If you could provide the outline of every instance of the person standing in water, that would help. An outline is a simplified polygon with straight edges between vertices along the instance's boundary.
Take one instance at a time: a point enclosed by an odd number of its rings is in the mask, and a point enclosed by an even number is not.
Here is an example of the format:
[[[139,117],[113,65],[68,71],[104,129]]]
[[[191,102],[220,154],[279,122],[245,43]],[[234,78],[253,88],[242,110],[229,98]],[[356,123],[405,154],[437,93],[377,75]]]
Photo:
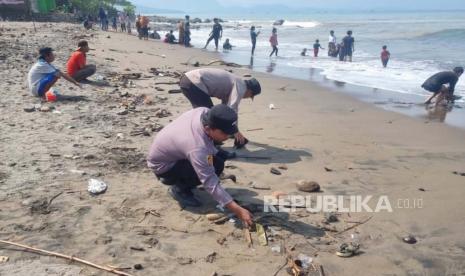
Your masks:
[[[347,34],[343,39],[342,44],[342,52],[344,61],[347,61],[352,62],[352,55],[355,50],[354,45],[355,44],[354,39],[352,36],[352,32],[350,29],[348,32],[347,30]]]
[[[387,47],[385,44],[382,48],[382,51],[380,55],[382,63],[384,68],[386,68],[389,60],[390,58],[390,53],[387,49]]]
[[[251,26],[250,33],[251,40],[252,44],[252,49],[251,54],[253,57],[256,45],[256,40],[258,36],[260,33],[260,31],[256,32],[255,31],[255,26]]]
[[[330,33],[328,41],[328,56],[333,57],[337,57],[337,41],[333,30],[331,30]]]
[[[209,43],[214,39],[216,50],[218,50],[218,47],[219,39],[221,39],[223,32],[222,26],[219,22],[218,18],[215,18],[213,19],[214,23],[212,30],[208,39],[204,47],[204,49],[206,49]]]
[[[421,87],[428,91],[434,93],[425,102],[425,104],[430,104],[433,99],[438,96],[436,103],[436,105],[440,104],[445,98],[448,101],[454,101],[454,92],[455,86],[458,81],[459,77],[463,74],[464,70],[463,67],[456,67],[451,71],[445,71],[437,73],[428,78],[422,85]]]
[[[314,57],[318,57],[319,49],[323,49],[324,50],[324,48],[322,48],[320,44],[318,38],[313,45],[314,55]]]
[[[272,51],[269,56],[271,57],[274,53],[276,57],[278,54],[278,50],[277,45],[278,47],[278,42],[277,29],[275,28],[272,29],[272,34],[269,39],[271,47],[272,47]]]

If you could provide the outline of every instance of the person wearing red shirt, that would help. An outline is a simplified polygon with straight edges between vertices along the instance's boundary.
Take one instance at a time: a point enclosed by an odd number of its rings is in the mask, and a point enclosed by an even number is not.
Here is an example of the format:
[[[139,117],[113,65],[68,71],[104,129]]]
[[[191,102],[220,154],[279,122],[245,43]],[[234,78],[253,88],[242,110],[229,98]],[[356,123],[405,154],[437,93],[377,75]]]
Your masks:
[[[78,43],[78,49],[74,52],[72,54],[67,63],[67,73],[74,79],[79,82],[85,80],[96,72],[96,65],[86,65],[86,54],[90,49],[87,41],[83,40]]]

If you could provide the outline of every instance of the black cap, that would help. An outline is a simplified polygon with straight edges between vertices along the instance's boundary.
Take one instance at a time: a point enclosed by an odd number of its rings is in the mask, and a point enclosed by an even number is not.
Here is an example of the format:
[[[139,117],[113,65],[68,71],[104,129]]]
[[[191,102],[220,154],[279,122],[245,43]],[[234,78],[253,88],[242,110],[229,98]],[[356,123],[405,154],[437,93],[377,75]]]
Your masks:
[[[212,107],[205,115],[205,123],[212,128],[219,129],[228,135],[232,135],[238,132],[237,122],[238,118],[237,113],[232,109],[226,105],[222,104],[219,104]]]
[[[46,56],[53,52],[53,49],[49,47],[43,47],[45,48],[41,48],[39,51],[39,54],[41,58],[45,58],[45,56]]]
[[[252,97],[253,97],[261,93],[261,88],[260,84],[257,79],[253,78],[252,79],[246,80],[245,81],[247,88],[252,91]]]

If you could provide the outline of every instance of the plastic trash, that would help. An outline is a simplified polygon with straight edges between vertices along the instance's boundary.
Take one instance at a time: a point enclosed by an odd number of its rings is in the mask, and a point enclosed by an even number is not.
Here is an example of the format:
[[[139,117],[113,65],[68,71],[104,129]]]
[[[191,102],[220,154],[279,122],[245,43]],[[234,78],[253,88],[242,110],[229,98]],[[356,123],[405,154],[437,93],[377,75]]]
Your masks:
[[[98,81],[104,81],[105,79],[105,77],[101,75],[95,75],[95,80]]]
[[[107,184],[102,181],[95,179],[90,179],[88,182],[88,188],[87,190],[92,194],[97,195],[103,193],[107,190]]]
[[[269,109],[271,110],[275,109],[275,105],[271,103],[270,105],[269,103]]]
[[[309,268],[309,267],[313,260],[312,258],[304,254],[300,253],[297,258],[297,259],[301,261],[302,267],[302,268],[306,269]]]
[[[271,246],[271,251],[275,253],[281,253],[281,246],[279,245],[273,245],[275,246]]]

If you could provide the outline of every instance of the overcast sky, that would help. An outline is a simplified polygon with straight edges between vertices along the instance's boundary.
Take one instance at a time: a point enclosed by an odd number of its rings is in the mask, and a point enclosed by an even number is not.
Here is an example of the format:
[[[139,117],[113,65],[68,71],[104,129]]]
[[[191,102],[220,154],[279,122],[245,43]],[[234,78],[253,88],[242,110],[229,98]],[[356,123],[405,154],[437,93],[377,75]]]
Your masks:
[[[213,10],[222,6],[245,6],[268,5],[284,5],[295,8],[303,7],[321,9],[329,9],[368,10],[372,9],[409,10],[415,9],[420,10],[458,10],[456,9],[465,10],[465,0],[449,0],[445,1],[437,0],[329,0],[249,0],[160,0],[155,1],[151,0],[131,0],[134,4],[149,7],[164,9],[174,9],[188,11],[192,11]]]

